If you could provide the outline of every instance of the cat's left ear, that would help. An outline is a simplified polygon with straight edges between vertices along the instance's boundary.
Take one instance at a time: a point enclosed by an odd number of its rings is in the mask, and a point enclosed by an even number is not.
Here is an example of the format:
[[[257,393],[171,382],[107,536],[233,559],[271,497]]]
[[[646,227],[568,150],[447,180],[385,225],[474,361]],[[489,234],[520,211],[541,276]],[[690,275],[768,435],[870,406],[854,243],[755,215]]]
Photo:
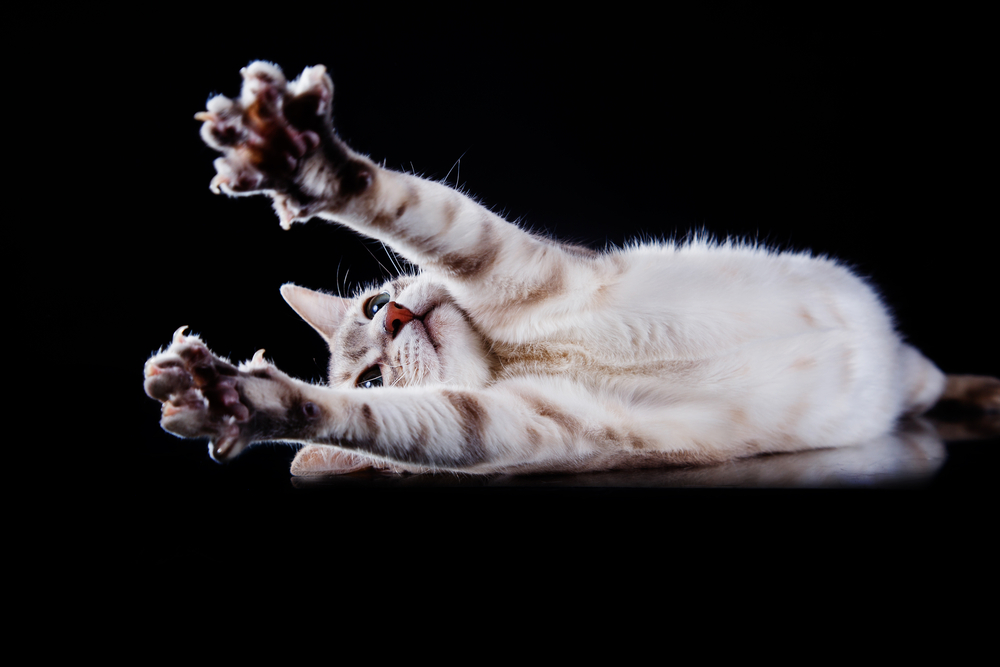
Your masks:
[[[311,290],[289,283],[280,288],[281,294],[286,301],[302,318],[328,341],[332,339],[350,305],[353,300]]]

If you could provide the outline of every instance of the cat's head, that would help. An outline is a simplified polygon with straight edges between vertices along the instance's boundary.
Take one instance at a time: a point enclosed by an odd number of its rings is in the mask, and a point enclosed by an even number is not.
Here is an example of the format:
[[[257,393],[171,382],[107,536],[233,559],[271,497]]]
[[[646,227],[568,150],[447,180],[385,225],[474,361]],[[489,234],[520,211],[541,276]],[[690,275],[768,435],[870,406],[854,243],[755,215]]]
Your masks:
[[[344,298],[289,284],[282,286],[281,293],[290,306],[326,340],[331,352],[329,383],[331,387],[397,387],[440,384],[482,386],[488,381],[490,373],[487,345],[445,288],[422,275],[399,277],[377,288],[363,290],[353,298]]]

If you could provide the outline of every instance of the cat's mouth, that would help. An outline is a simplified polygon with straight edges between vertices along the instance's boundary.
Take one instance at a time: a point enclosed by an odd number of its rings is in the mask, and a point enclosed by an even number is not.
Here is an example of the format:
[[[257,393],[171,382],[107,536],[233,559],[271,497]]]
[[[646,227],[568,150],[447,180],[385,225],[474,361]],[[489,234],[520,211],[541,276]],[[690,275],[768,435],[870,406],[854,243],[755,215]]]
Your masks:
[[[421,324],[427,338],[436,353],[438,349],[438,344],[436,338],[436,328],[434,325],[434,320],[432,317],[436,309],[436,305],[432,306],[421,315],[417,317]]]

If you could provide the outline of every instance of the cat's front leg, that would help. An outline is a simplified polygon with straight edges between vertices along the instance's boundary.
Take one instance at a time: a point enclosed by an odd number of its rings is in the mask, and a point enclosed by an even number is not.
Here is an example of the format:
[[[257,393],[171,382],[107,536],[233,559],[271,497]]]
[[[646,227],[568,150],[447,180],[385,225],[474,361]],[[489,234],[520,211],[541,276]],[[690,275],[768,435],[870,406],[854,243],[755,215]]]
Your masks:
[[[583,408],[568,412],[550,401],[532,396],[526,398],[489,390],[408,387],[349,390],[311,385],[288,376],[256,355],[252,361],[236,366],[214,355],[197,336],[189,336],[179,329],[169,347],[146,361],[144,386],[147,394],[162,403],[161,427],[184,438],[209,438],[209,453],[217,462],[231,460],[253,442],[280,441],[326,446],[380,466],[397,466],[401,470],[418,471],[434,469],[486,473],[551,457],[546,453],[556,451],[573,458],[587,453],[577,449],[576,430],[583,418],[569,414],[588,411]],[[324,461],[301,460],[297,473],[347,471],[343,461],[331,467]]]
[[[209,454],[219,462],[232,459],[253,442],[305,438],[321,419],[322,410],[306,396],[309,385],[291,378],[263,360],[262,350],[250,361],[238,367],[214,355],[197,336],[183,334],[184,328],[177,330],[168,349],[152,356],[145,364],[145,392],[162,403],[161,427],[182,438],[210,438]]]
[[[509,303],[527,300],[536,305],[552,297],[564,296],[594,282],[591,268],[581,253],[532,235],[443,184],[381,168],[366,157],[354,153],[335,133],[331,113],[333,85],[323,66],[307,68],[290,84],[276,65],[256,61],[243,70],[243,89],[237,100],[216,96],[196,118],[204,121],[201,131],[204,141],[224,154],[214,162],[217,170],[211,189],[231,195],[265,194],[271,197],[283,227],[317,216],[343,224],[365,235],[383,241],[408,260],[443,277],[455,291],[473,291],[473,298],[481,297],[484,308],[506,310]]]

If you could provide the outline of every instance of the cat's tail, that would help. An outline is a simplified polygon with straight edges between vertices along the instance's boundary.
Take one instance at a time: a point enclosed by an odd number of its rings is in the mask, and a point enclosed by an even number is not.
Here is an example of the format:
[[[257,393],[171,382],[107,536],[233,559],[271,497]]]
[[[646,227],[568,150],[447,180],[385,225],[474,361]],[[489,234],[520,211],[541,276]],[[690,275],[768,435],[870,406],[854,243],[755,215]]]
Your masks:
[[[961,407],[978,410],[988,413],[1000,413],[1000,379],[988,376],[966,375],[947,375],[944,388],[938,400],[939,404],[949,403]]]
[[[947,375],[943,391],[929,416],[940,438],[949,442],[954,442],[997,438],[1000,433],[1000,379],[987,376],[963,375]]]

